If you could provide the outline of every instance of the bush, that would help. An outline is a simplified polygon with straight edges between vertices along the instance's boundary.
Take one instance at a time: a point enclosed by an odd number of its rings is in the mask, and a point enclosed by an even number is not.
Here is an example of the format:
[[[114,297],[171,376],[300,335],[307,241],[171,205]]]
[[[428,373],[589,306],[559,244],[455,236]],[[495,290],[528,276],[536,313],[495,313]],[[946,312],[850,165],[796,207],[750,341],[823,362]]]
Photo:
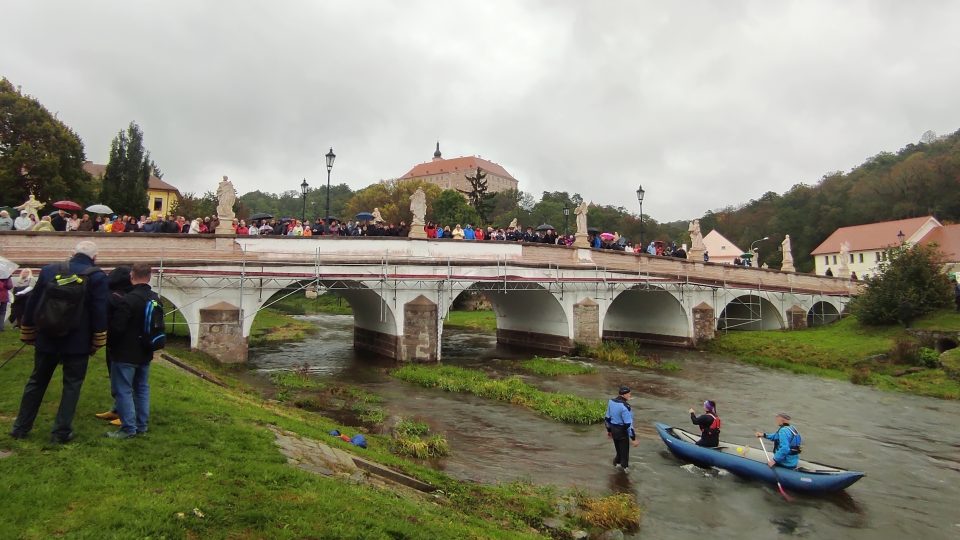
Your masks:
[[[857,368],[850,374],[849,379],[852,384],[861,385],[869,385],[871,382],[871,373],[870,369],[864,366],[861,366]]]
[[[898,337],[894,343],[894,347],[891,353],[891,357],[894,362],[901,364],[912,364],[916,363],[919,346],[915,340],[905,337]]]
[[[581,518],[590,526],[606,529],[615,529],[634,530],[639,527],[641,519],[641,510],[633,495],[628,493],[622,493],[599,498],[584,498],[580,500],[580,506],[582,510]]]
[[[950,305],[952,301],[952,285],[947,275],[942,272],[943,256],[936,245],[912,245],[889,249],[888,261],[880,264],[879,273],[865,280],[866,288],[852,304],[853,311],[860,321],[869,325],[879,325],[899,323],[907,326],[919,316]]]
[[[936,350],[925,347],[920,347],[917,352],[916,359],[918,365],[929,368],[936,368],[940,367],[939,354]]]

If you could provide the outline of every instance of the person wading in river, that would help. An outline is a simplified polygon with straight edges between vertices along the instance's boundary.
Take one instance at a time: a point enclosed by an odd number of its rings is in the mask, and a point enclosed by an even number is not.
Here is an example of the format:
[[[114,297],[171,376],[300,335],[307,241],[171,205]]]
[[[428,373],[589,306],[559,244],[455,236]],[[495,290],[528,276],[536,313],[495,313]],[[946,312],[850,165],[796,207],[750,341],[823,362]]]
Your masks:
[[[721,426],[721,421],[717,413],[715,401],[708,400],[703,403],[705,414],[697,417],[693,408],[689,409],[690,416],[692,423],[698,426],[701,431],[701,437],[696,444],[702,447],[716,448],[719,444],[719,437]]]
[[[613,463],[615,467],[621,469],[625,472],[629,473],[629,455],[630,445],[636,447],[640,444],[636,439],[631,408],[628,402],[632,397],[630,388],[622,385],[619,389],[618,396],[609,400],[605,416],[605,420],[608,438],[612,438],[616,451],[616,455]]]
[[[779,465],[786,468],[793,469],[797,467],[799,460],[799,455],[801,451],[802,439],[797,429],[790,425],[791,415],[780,411],[775,418],[779,428],[773,433],[768,434],[760,432],[756,432],[755,436],[774,441],[774,450],[772,458],[768,460],[768,465],[772,467]]]

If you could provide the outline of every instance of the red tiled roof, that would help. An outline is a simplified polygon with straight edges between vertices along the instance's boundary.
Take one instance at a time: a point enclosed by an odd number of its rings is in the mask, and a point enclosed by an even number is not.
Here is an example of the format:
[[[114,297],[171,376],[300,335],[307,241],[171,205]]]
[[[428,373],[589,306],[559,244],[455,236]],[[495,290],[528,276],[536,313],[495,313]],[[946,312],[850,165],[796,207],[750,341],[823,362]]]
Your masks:
[[[404,179],[408,179],[462,171],[474,171],[478,168],[501,177],[516,180],[503,167],[497,164],[475,156],[468,156],[449,159],[443,159],[419,164],[414,167],[407,173],[400,178]]]
[[[934,228],[918,242],[924,244],[936,243],[945,256],[947,262],[955,263],[960,261],[960,224],[953,224]]]
[[[151,174],[148,184],[149,189],[161,191],[173,191],[179,193],[178,189],[170,184]],[[84,162],[83,169],[94,177],[96,178],[100,178],[105,174],[106,165],[102,164],[97,164],[90,162]]]
[[[834,253],[839,253],[841,242],[849,242],[851,252],[881,249],[894,245],[899,242],[898,234],[901,230],[908,240],[915,233],[928,221],[935,218],[927,216],[922,217],[852,226],[839,228],[814,250],[811,255]]]

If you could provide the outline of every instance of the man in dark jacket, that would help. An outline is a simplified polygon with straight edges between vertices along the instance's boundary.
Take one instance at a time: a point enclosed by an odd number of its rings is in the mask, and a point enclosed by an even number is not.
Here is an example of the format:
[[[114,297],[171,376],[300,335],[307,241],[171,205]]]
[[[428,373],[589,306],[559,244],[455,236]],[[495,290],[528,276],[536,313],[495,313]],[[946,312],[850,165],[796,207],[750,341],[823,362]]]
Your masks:
[[[120,430],[105,433],[109,438],[126,439],[146,432],[149,416],[149,367],[154,353],[144,347],[141,339],[144,332],[146,304],[152,300],[160,301],[149,285],[152,271],[150,265],[139,263],[132,266],[130,277],[133,287],[118,304],[114,316],[110,318],[109,326],[111,361],[111,386],[116,402],[116,407],[121,423]]]
[[[73,439],[72,423],[83,382],[85,378],[89,357],[106,344],[107,316],[106,312],[108,291],[106,275],[98,269],[91,272],[97,252],[97,245],[90,241],[82,241],[75,247],[75,253],[67,264],[69,272],[86,280],[83,313],[76,313],[76,323],[66,334],[60,337],[49,335],[36,327],[35,314],[49,284],[55,281],[58,275],[65,274],[64,263],[47,264],[41,271],[35,289],[26,306],[22,322],[20,340],[35,346],[34,369],[25,387],[18,414],[11,432],[13,438],[24,439],[32,428],[49,382],[58,364],[63,364],[63,387],[61,400],[52,432],[52,441],[59,443],[66,443]]]

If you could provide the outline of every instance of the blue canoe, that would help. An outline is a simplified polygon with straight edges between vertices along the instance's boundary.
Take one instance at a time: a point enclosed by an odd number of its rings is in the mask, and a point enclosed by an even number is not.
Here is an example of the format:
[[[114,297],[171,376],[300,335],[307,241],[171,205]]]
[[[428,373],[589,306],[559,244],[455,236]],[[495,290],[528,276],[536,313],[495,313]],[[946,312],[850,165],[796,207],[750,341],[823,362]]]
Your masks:
[[[683,460],[703,466],[714,467],[728,471],[738,476],[773,484],[777,481],[773,471],[767,464],[766,457],[761,449],[721,442],[718,448],[704,448],[696,445],[699,436],[681,429],[660,423],[655,423],[656,430],[672,454]],[[840,491],[848,487],[863,477],[863,473],[800,460],[798,468],[794,470],[777,467],[776,472],[783,487],[789,491],[811,494],[822,494]]]

